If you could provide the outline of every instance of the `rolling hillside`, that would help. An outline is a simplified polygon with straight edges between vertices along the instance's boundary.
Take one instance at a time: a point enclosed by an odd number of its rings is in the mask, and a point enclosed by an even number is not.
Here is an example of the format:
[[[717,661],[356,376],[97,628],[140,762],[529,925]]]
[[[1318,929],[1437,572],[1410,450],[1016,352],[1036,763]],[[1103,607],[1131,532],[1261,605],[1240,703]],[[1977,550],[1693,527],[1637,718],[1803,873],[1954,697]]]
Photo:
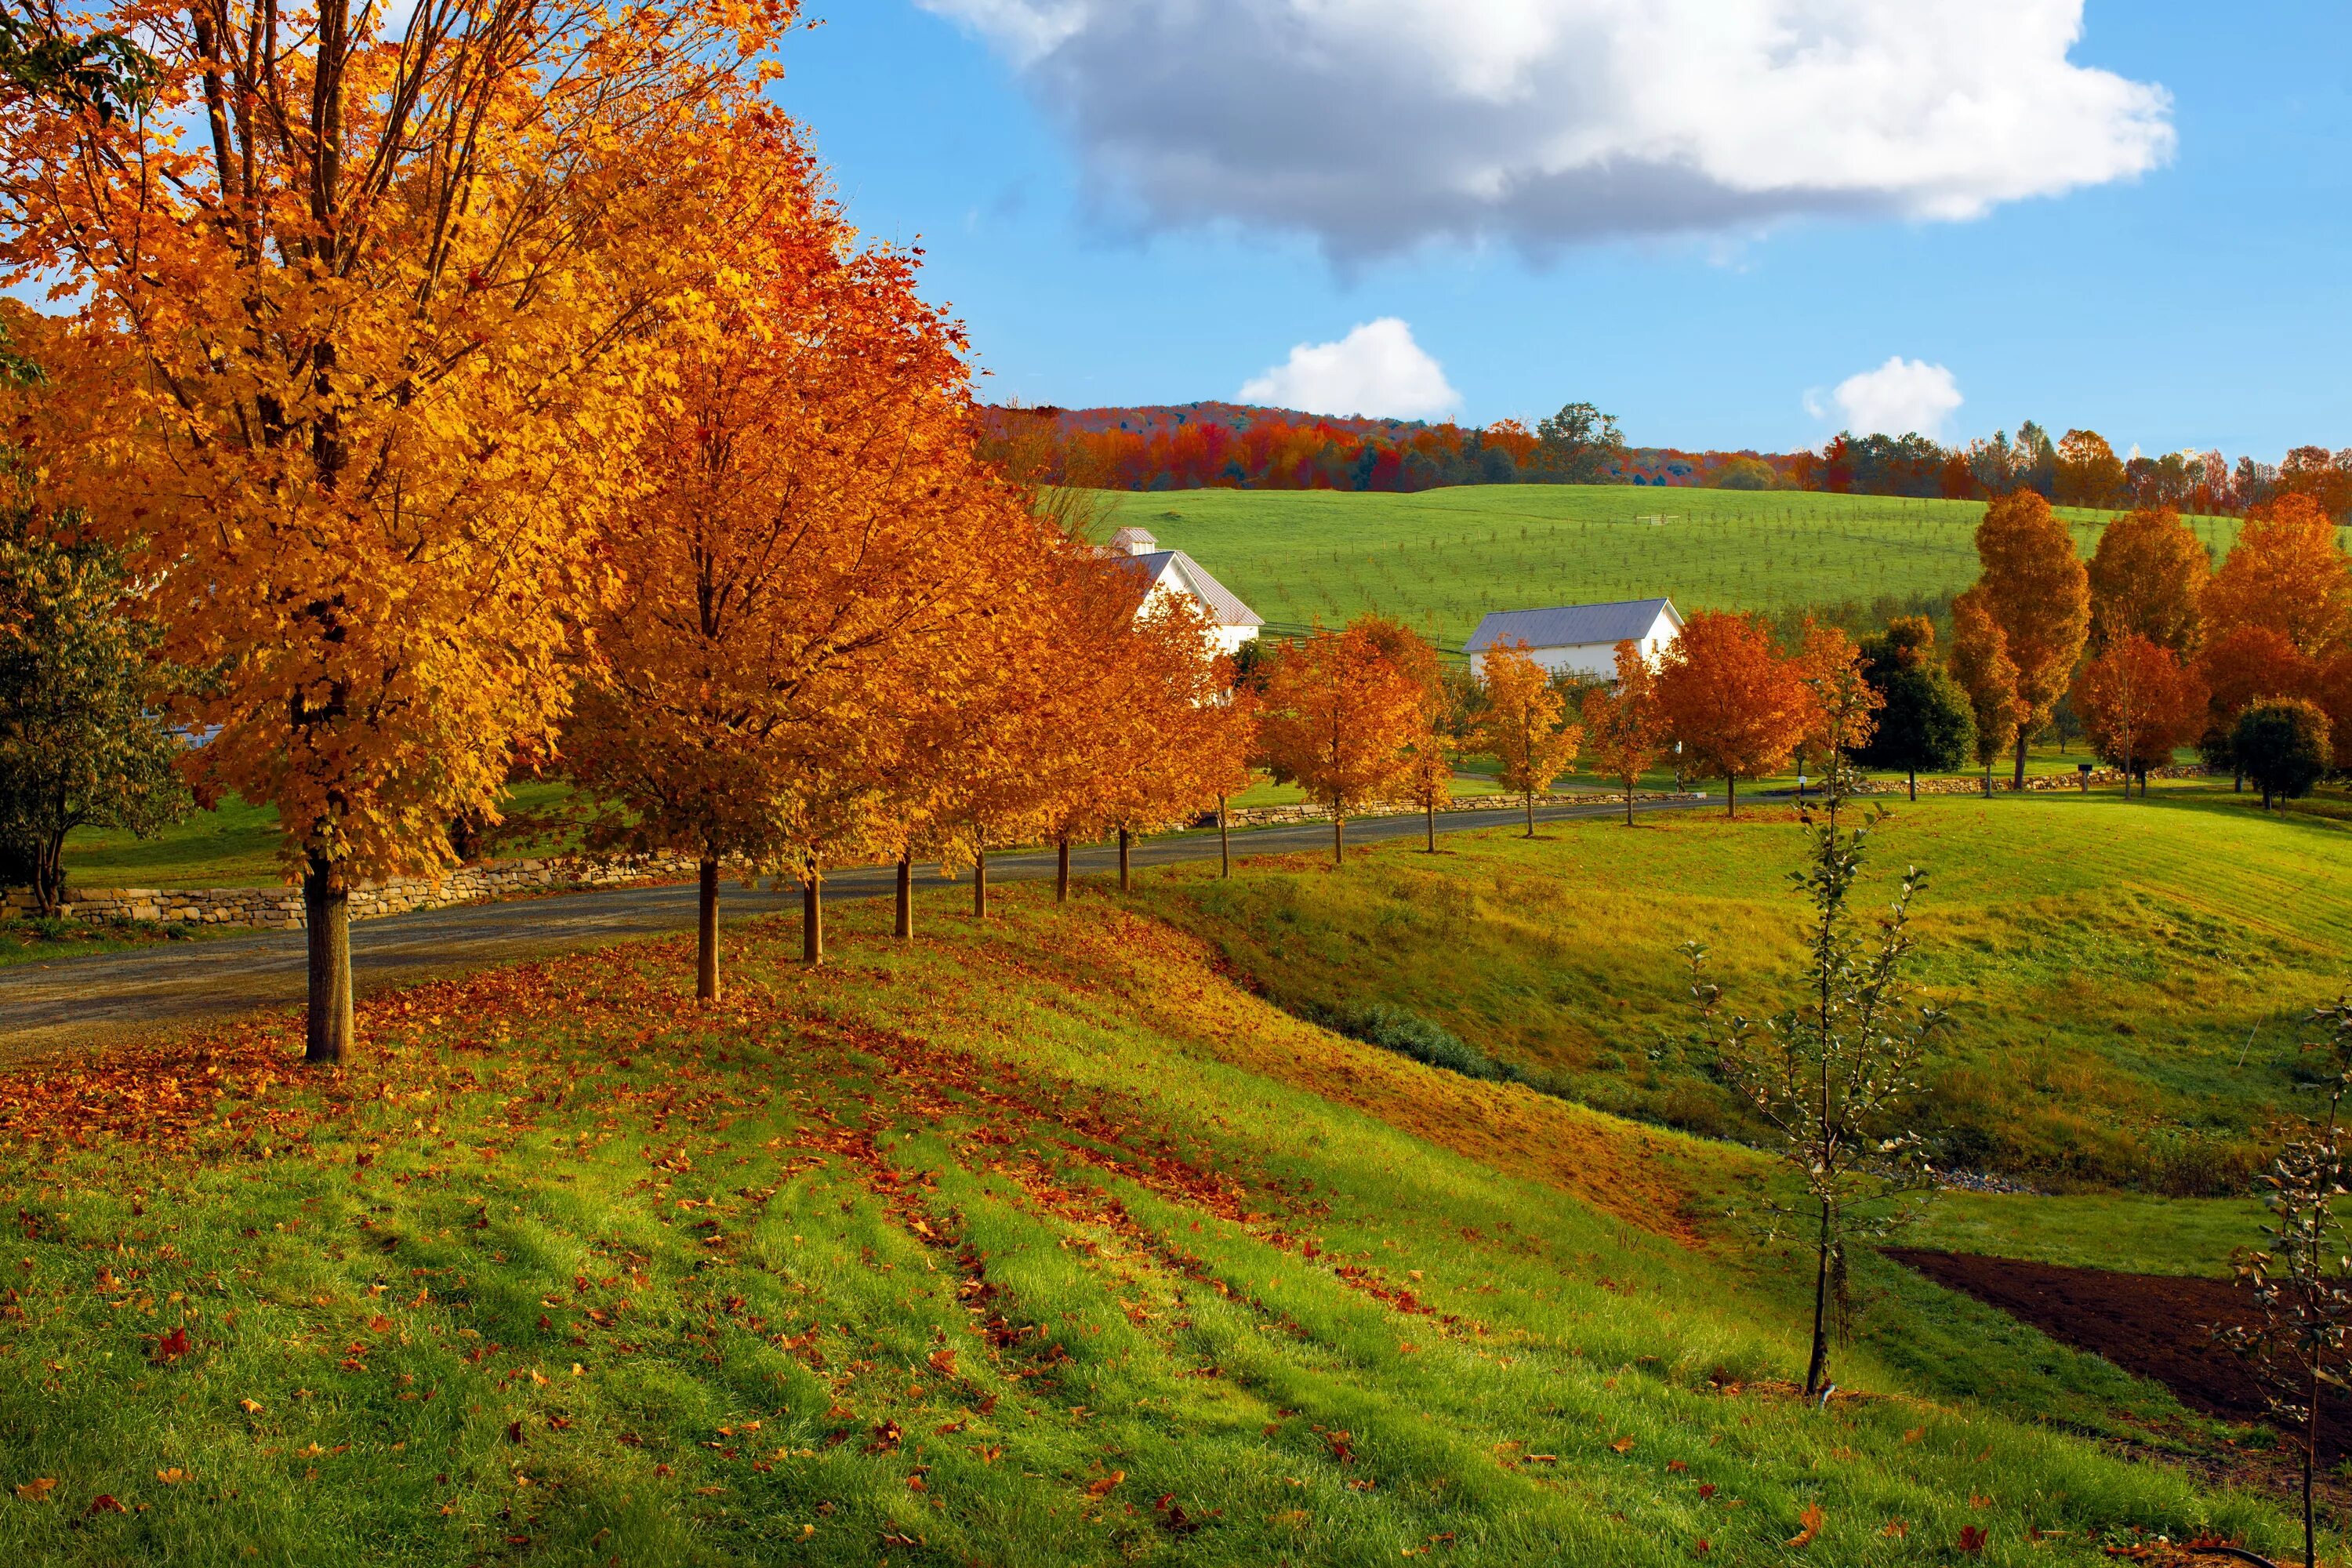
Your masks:
[[[1369,607],[1397,616],[1455,649],[1487,610],[1670,595],[1680,607],[1785,611],[1815,605],[1937,602],[1968,585],[1977,570],[1972,540],[1981,504],[1794,492],[1510,485],[1445,489],[1408,495],[1209,489],[1108,495],[1105,529],[1138,525],[1199,560],[1279,630],[1341,621]],[[2236,519],[2196,519],[2195,529],[2218,556],[2235,537]],[[2105,514],[2067,512],[2087,554]]]
[[[730,928],[729,1002],[694,1006],[684,937],[499,970],[369,1000],[362,1061],[334,1077],[299,1069],[299,1026],[284,1017],[0,1073],[0,1168],[20,1210],[0,1312],[0,1547],[26,1563],[296,1562],[1316,1564],[1749,1562],[2084,1563],[2156,1535],[2287,1539],[2269,1502],[2149,1454],[2220,1451],[2216,1428],[2168,1395],[1884,1261],[1861,1264],[1871,1314],[1826,1412],[1796,1398],[1805,1287],[1723,1218],[1760,1177],[1753,1154],[1515,1086],[1470,1080],[1313,1027],[1253,992],[1248,966],[1153,912],[1219,908],[1192,871],[1056,909],[1043,888],[1008,888],[986,928],[927,898],[919,945],[888,942],[887,908],[843,910],[833,965],[804,972],[790,920]],[[1483,878],[1573,958],[1597,936],[1664,951],[1681,932],[1575,919],[1578,878],[1688,878],[1709,928],[1767,929],[1794,836],[1764,821],[1736,828],[1471,837],[1445,873],[1407,848],[1381,848],[1338,879],[1302,862],[1244,867],[1233,915],[1271,908],[1314,978],[1323,952],[1381,942],[1494,970],[1470,1005],[1521,986],[1525,930],[1455,919],[1433,877]],[[2016,1254],[2197,1270],[2246,1213],[2112,1198],[1962,1200],[1945,1234]],[[1917,813],[1947,879],[1965,883],[1982,844],[1959,805]],[[1969,919],[1937,933],[1939,963],[2027,964],[2032,955]],[[2036,883],[2021,848],[1987,896],[2050,898]],[[2086,909],[2082,941],[2158,942],[2153,926],[2111,931]],[[1738,950],[1736,980],[1777,962],[1768,942]],[[2173,1069],[2124,1055],[2112,1070],[2155,1081]],[[2107,816],[2051,815],[2095,842]],[[2223,901],[2271,893],[2265,870]]]

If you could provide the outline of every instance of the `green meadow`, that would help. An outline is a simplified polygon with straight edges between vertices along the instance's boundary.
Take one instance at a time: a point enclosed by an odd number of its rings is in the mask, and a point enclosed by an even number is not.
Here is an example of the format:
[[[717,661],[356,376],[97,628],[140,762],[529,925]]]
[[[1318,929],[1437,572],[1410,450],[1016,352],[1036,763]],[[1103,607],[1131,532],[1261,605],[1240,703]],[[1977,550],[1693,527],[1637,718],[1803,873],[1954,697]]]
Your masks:
[[[1393,616],[1456,650],[1487,611],[1665,595],[1680,607],[1788,612],[1816,606],[1932,605],[1964,589],[1978,574],[1973,536],[1982,504],[1801,492],[1646,489],[1638,487],[1510,485],[1448,488],[1412,494],[1213,489],[1107,494],[1103,531],[1133,524],[1193,556],[1281,632],[1340,622],[1369,609]],[[2195,518],[2193,527],[2218,558],[2235,538],[2235,519]],[[2063,510],[2087,556],[2108,513]]]
[[[1912,864],[1929,871],[1915,911],[1926,994],[1952,1011],[1955,1026],[1933,1068],[1921,1123],[1942,1163],[2059,1189],[2122,1187],[2188,1196],[2244,1192],[2272,1121],[2304,1082],[2301,1017],[2352,984],[2352,830],[2321,815],[2263,815],[2250,797],[2201,783],[2160,788],[2146,803],[2110,792],[1929,797],[1895,806],[1875,835],[1871,904]],[[1782,876],[1801,848],[1792,810],[1751,809],[1736,824],[1706,812],[1542,826],[1537,838],[1445,839],[1438,855],[1386,856],[1337,879],[1310,865],[1238,880],[1157,883],[1153,907],[1204,939],[1264,993],[1297,1010],[1387,1005],[1421,1015],[1580,1103],[1713,1136],[1758,1135],[1686,1045],[1682,941],[1705,942],[1727,977],[1732,1005],[1761,1010],[1737,979],[1790,973],[1801,954]]]
[[[297,1021],[278,1016],[0,1072],[0,1170],[17,1215],[0,1301],[0,1547],[25,1563],[2105,1563],[2108,1547],[2211,1534],[2278,1550],[2290,1531],[2270,1500],[2210,1479],[2224,1435],[2165,1393],[1873,1258],[1859,1267],[1868,1312],[1825,1410],[1799,1399],[1806,1278],[1727,1218],[1768,1177],[1757,1154],[1667,1121],[1693,1070],[1649,1047],[1675,1015],[1675,942],[1710,941],[1734,991],[1758,993],[1790,964],[1792,826],[1757,816],[1455,836],[1440,857],[1387,845],[1333,872],[1306,857],[1147,874],[1133,895],[1008,887],[985,925],[926,894],[917,943],[892,942],[886,907],[845,907],[826,968],[803,970],[791,919],[729,927],[727,1000],[698,1009],[683,934],[371,997],[353,1067],[304,1072]],[[2237,1132],[2287,1100],[2294,1013],[2343,979],[2342,826],[2252,818],[2230,800],[1923,803],[1884,826],[1880,856],[1934,867],[1922,927],[1932,984],[1962,1013],[1942,1082],[2022,1053],[2013,1101],[2032,1130],[1988,1161],[2074,1182],[2067,1197],[1949,1196],[1914,1239],[2061,1261],[2207,1273],[2251,1228],[2252,1206],[2048,1168],[2063,1124],[2125,1152],[2148,1116]],[[1351,998],[1415,1007],[1491,1051],[1561,1074],[1560,1091],[1461,1078],[1302,1022],[1306,1003]],[[2239,1070],[2236,1032],[2264,1026]]]

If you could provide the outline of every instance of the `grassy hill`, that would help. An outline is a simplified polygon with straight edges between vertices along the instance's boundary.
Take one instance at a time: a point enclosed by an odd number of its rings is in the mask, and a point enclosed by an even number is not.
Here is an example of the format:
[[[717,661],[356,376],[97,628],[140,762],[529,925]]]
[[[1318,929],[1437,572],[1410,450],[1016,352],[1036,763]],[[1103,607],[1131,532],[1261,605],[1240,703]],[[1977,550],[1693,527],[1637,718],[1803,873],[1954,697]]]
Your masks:
[[[884,908],[844,910],[832,966],[803,972],[790,921],[730,927],[729,1002],[695,1008],[683,936],[372,998],[362,1063],[325,1079],[295,1067],[299,1031],[280,1018],[0,1072],[0,1168],[18,1221],[0,1300],[0,1546],[21,1562],[1184,1563],[1938,1562],[2092,1563],[2108,1544],[2217,1532],[2276,1546],[2286,1530],[2269,1504],[2147,1455],[2213,1447],[2213,1429],[2158,1390],[1875,1259],[1861,1269],[1873,1310],[1826,1412],[1796,1399],[1803,1284],[1719,1217],[1760,1175],[1753,1154],[1516,1086],[1468,1079],[1311,1026],[1255,992],[1257,952],[1360,993],[1392,958],[1415,1005],[1444,944],[1473,1012],[1535,1020],[1490,1047],[1640,1079],[1617,1023],[1568,1029],[1615,991],[1636,1016],[1686,923],[1720,942],[1736,985],[1774,968],[1791,833],[1765,821],[1465,837],[1450,858],[1385,847],[1337,876],[1301,863],[1253,865],[1225,889],[1188,870],[1056,910],[1043,889],[1008,888],[984,929],[929,906],[919,945],[891,944]],[[1976,1025],[2059,997],[2082,1018],[2083,1094],[2124,1083],[2185,1096],[2221,1077],[2200,1011],[2238,994],[2257,1012],[2305,1002],[2343,913],[2286,868],[2339,853],[2322,827],[2234,821],[2243,875],[2205,865],[2210,812],[2033,804],[1924,805],[1888,829],[1888,852],[1935,860],[1938,983],[1986,988]],[[2187,1270],[2246,1225],[2245,1206],[2113,1197],[1959,1200],[1938,1223],[1989,1247]],[[2063,971],[2094,960],[2126,978],[2166,1030],[2102,1050],[2097,1027],[2129,1005]],[[2051,852],[2131,860],[2153,891],[2117,898]],[[2179,982],[2150,952],[2194,960]]]
[[[1452,488],[1409,495],[1208,489],[1109,496],[1106,530],[1133,524],[1194,556],[1278,629],[1342,621],[1368,607],[1398,616],[1454,647],[1489,610],[1668,595],[1679,607],[1785,611],[1815,605],[1935,602],[1968,586],[1978,572],[1972,533],[1984,508],[1979,503],[1787,492],[1516,485]],[[2194,519],[2194,528],[2218,557],[2235,538],[2235,519]],[[2087,555],[2107,514],[2065,510]]]
[[[1878,833],[1868,907],[1913,863],[1930,870],[1916,915],[1927,991],[1956,1014],[1957,1028],[1933,1070],[1925,1127],[1943,1164],[2021,1176],[2042,1186],[2126,1185],[2183,1195],[2243,1191],[2268,1121],[2305,1081],[2301,1024],[2310,1006],[2352,984],[2352,828],[2319,816],[2263,816],[2248,797],[2201,783],[2160,789],[2146,803],[2112,794],[1930,798],[1899,807]],[[1710,946],[1737,1006],[1800,958],[1790,898],[1778,880],[1801,847],[1785,807],[1735,825],[1710,814],[1549,826],[1537,840],[1486,837],[1434,856],[1390,856],[1340,879],[1309,867],[1231,882],[1156,883],[1152,907],[1203,937],[1265,994],[1299,1011],[1387,1005],[1420,1014],[1582,1103],[1716,1135],[1753,1136],[1727,1093],[1682,1051],[1686,980],[1675,947],[1688,938]]]

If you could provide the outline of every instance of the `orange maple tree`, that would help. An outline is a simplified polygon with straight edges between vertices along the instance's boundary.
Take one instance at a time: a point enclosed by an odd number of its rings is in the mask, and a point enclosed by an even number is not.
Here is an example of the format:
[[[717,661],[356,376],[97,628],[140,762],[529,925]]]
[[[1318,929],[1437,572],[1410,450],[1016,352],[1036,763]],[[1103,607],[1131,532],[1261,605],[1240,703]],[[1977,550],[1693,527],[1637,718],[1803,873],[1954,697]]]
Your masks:
[[[576,627],[610,583],[583,520],[632,491],[666,330],[692,314],[742,227],[801,188],[806,160],[760,95],[793,9],[785,0],[670,0],[619,11],[533,0],[451,0],[393,14],[328,0],[294,14],[240,0],[115,0],[88,13],[95,26],[139,40],[158,66],[153,113],[109,117],[0,109],[0,183],[9,212],[0,260],[11,282],[41,281],[72,310],[35,350],[52,375],[31,430],[54,495],[135,553],[173,661],[212,677],[187,693],[178,716],[212,736],[190,763],[209,785],[276,807],[288,865],[301,877],[310,929],[309,1058],[339,1061],[352,1044],[347,895],[356,879],[446,866],[450,820],[495,811],[512,758],[549,743],[568,706]]]
[[[1615,645],[1613,684],[1587,692],[1581,712],[1585,749],[1598,772],[1617,781],[1623,787],[1626,824],[1634,825],[1634,795],[1642,776],[1659,758],[1668,742],[1665,719],[1655,696],[1656,668],[1636,641],[1625,640]]]
[[[1384,651],[1380,633],[1360,623],[1337,633],[1318,626],[1309,637],[1280,646],[1265,665],[1259,749],[1277,778],[1297,783],[1333,816],[1335,865],[1344,864],[1344,824],[1348,815],[1396,792],[1403,783],[1412,749],[1429,721],[1424,687]]]
[[[2322,684],[2322,666],[2295,647],[2284,634],[2269,626],[2241,625],[2220,632],[2201,647],[2196,662],[2197,673],[2209,692],[2203,737],[2209,755],[2220,761],[2227,751],[2227,741],[2240,715],[2252,703],[2273,699],[2317,698]],[[2243,770],[2232,763],[2239,789],[2243,787]]]
[[[1523,645],[1495,647],[1483,656],[1478,679],[1483,704],[1476,729],[1477,742],[1498,760],[1498,781],[1509,791],[1522,795],[1526,816],[1525,837],[1535,837],[1534,801],[1573,763],[1581,743],[1581,724],[1568,721],[1566,699]]]
[[[888,249],[851,250],[838,215],[814,202],[796,223],[769,234],[762,269],[706,321],[673,335],[673,416],[640,449],[646,493],[603,517],[598,536],[625,584],[593,624],[601,658],[564,743],[566,763],[599,804],[590,842],[693,854],[700,865],[698,995],[718,996],[716,916],[721,867],[792,873],[803,881],[806,958],[822,958],[822,868],[887,846],[921,792],[926,762],[909,757],[908,734],[937,706],[995,681],[1022,645],[1002,634],[1024,611],[1023,561],[1044,542],[1016,498],[979,463],[958,334],[917,296],[911,258]]]
[[[2065,692],[2088,636],[2090,611],[2087,570],[2076,552],[2072,533],[2038,492],[2023,489],[1991,501],[1975,536],[1982,571],[1974,590],[1984,611],[2001,632],[2005,654],[2015,668],[2015,696],[2025,711],[2014,731],[2014,788],[2023,788],[2026,750],[2031,733],[2047,721],[2059,697]]]
[[[2073,688],[2073,700],[2097,755],[2124,770],[2127,795],[2132,778],[2138,778],[2144,797],[2150,769],[2169,764],[2174,748],[2196,737],[2204,727],[2209,692],[2194,668],[2169,648],[2136,632],[2126,632],[2084,667]]]
[[[2087,568],[2091,604],[2090,647],[2103,649],[2126,634],[2137,634],[2185,658],[2195,653],[2201,637],[2200,600],[2212,569],[2205,547],[2172,508],[2139,509],[2111,521],[2102,533]]]
[[[1953,606],[1954,639],[1947,663],[1950,674],[1969,698],[1975,722],[1975,759],[1984,770],[1985,793],[1991,793],[1991,767],[2012,746],[2029,712],[2018,690],[2018,668],[2008,654],[2005,635],[1987,608],[1983,593],[1973,587],[1956,597]]]
[[[2339,773],[2352,773],[2352,647],[2336,655],[2320,672],[2314,699],[2329,721],[2333,748],[2333,767]]]
[[[1682,745],[1685,767],[1696,773],[1723,777],[1727,784],[1727,815],[1736,816],[1737,781],[1770,774],[1789,760],[1813,721],[1813,703],[1799,662],[1780,655],[1764,618],[1728,612],[1697,611],[1689,617],[1677,638],[1666,647],[1655,681],[1655,700],[1666,730]]]
[[[2276,631],[2306,656],[2326,657],[2352,632],[2352,569],[2336,542],[2334,523],[2309,495],[2289,494],[2252,513],[2205,594],[2204,607],[2210,635],[2218,637],[2242,626],[2262,626]]]
[[[1843,770],[1851,754],[1867,746],[1876,731],[1876,715],[1885,700],[1868,679],[1859,646],[1843,628],[1808,619],[1797,660],[1800,677],[1810,697],[1808,725],[1802,745],[1823,755],[1827,771],[1825,787],[1833,805],[1843,792]]]

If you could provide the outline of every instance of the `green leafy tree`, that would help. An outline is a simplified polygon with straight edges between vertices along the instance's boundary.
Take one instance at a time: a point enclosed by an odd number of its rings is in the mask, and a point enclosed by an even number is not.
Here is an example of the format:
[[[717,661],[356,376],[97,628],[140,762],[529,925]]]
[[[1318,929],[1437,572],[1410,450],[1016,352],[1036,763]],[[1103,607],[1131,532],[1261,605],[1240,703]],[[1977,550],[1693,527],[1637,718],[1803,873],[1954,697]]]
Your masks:
[[[1916,799],[1917,772],[1956,772],[1972,759],[1977,730],[1970,699],[1936,657],[1933,623],[1921,616],[1893,620],[1882,636],[1864,639],[1861,648],[1864,676],[1883,700],[1870,740],[1854,752],[1855,760],[1865,768],[1903,771],[1908,778],[1910,798]]]
[[[151,105],[163,77],[159,64],[122,32],[108,30],[77,36],[65,29],[53,11],[46,11],[26,0],[0,0],[0,99],[31,99],[52,110],[68,113],[89,111],[104,122],[136,113]]]
[[[1591,484],[1606,482],[1611,469],[1622,464],[1627,448],[1614,416],[1604,415],[1593,404],[1581,402],[1567,405],[1556,414],[1538,421],[1533,465],[1540,478],[1557,483]]]
[[[2235,762],[2263,792],[2264,810],[2272,809],[2274,800],[2301,798],[2326,773],[2330,766],[2332,742],[2327,717],[2315,704],[2302,699],[2281,699],[2250,704],[2240,716],[2231,733],[2231,751]]]
[[[183,745],[158,716],[163,683],[152,656],[157,635],[133,616],[118,555],[99,544],[57,542],[19,530],[0,540],[0,879],[30,888],[42,913],[54,914],[64,897],[63,850],[68,835],[79,826],[116,827],[144,837],[181,818],[191,802],[174,763]]]
[[[1926,875],[1911,867],[1873,935],[1865,935],[1850,905],[1871,836],[1883,813],[1851,831],[1840,827],[1840,801],[1833,785],[1823,819],[1809,823],[1809,862],[1790,879],[1811,904],[1801,988],[1780,1011],[1762,1019],[1724,1015],[1722,989],[1706,976],[1707,949],[1695,942],[1683,944],[1699,1021],[1695,1045],[1715,1060],[1719,1076],[1776,1135],[1774,1151],[1798,1191],[1794,1197],[1767,1199],[1760,1215],[1767,1240],[1801,1236],[1815,1255],[1811,1345],[1805,1382],[1808,1397],[1828,1388],[1830,1342],[1852,1321],[1846,1254],[1854,1240],[1885,1234],[1930,1182],[1920,1139],[1903,1123],[1922,1091],[1917,1071],[1931,1037],[1947,1023],[1945,1012],[1915,999],[1905,976],[1914,948],[1907,913]]]

